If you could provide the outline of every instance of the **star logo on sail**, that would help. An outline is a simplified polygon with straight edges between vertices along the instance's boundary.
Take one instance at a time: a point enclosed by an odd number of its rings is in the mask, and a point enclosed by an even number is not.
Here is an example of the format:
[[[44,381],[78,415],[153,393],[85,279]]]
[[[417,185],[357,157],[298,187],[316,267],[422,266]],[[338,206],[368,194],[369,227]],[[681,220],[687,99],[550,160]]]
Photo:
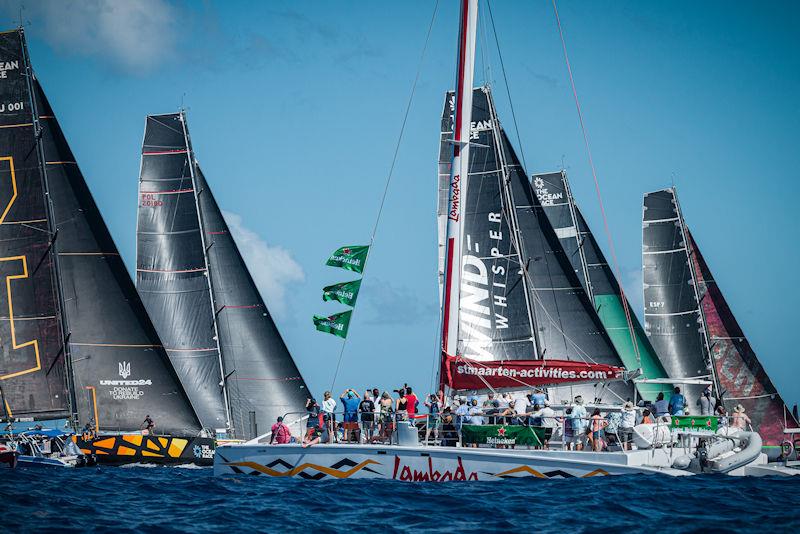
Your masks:
[[[130,362],[123,361],[118,363],[119,369],[119,374],[122,379],[126,379],[127,377],[131,375],[131,366]]]
[[[535,177],[534,181],[534,185],[536,189],[540,189],[544,187],[545,184],[543,179],[540,177]]]

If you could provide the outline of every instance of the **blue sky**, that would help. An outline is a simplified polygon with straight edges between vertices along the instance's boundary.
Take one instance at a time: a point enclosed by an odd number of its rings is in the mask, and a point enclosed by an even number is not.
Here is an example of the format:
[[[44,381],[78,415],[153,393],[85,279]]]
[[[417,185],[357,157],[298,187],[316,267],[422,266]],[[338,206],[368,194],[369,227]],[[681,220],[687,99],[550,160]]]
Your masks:
[[[240,235],[253,272],[304,375],[316,394],[330,387],[341,341],[313,330],[310,317],[341,310],[334,304],[321,302],[321,286],[354,278],[346,272],[323,266],[328,254],[340,245],[368,242],[433,7],[433,2],[193,2],[92,0],[79,5],[45,0],[24,10],[33,64],[128,266],[134,263],[137,183],[144,116],[186,106],[196,154],[219,202]],[[796,202],[800,192],[800,103],[800,46],[797,41],[800,7],[796,3],[686,2],[561,1],[559,8],[625,286],[641,315],[641,194],[675,183],[687,221],[730,304],[770,376],[790,403],[800,400],[800,363],[795,338],[799,292],[796,277],[800,256]],[[337,388],[411,384],[428,390],[436,351],[438,303],[436,276],[436,167],[438,129],[444,91],[453,85],[458,3],[441,0],[383,217],[353,322]],[[576,198],[601,242],[606,243],[550,1],[495,1],[492,6],[512,96],[529,173],[559,169],[564,160]],[[515,138],[496,50],[491,42],[484,61],[478,60],[476,81],[493,81],[501,119]],[[18,19],[18,2],[0,2],[7,27]]]

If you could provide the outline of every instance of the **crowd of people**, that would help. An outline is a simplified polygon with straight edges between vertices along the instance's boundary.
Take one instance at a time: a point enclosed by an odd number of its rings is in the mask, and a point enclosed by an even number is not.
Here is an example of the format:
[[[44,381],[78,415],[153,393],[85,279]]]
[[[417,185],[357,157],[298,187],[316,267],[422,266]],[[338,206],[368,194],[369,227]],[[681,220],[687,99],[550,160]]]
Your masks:
[[[675,387],[669,399],[661,392],[654,403],[640,402],[638,408],[629,400],[619,409],[604,413],[598,408],[588,409],[581,395],[576,396],[570,404],[558,406],[559,411],[554,410],[544,389],[540,388],[527,393],[489,393],[484,396],[470,395],[446,398],[442,390],[420,398],[408,384],[391,392],[373,388],[360,393],[352,388],[345,389],[336,400],[330,391],[325,391],[321,405],[313,398],[308,398],[306,404],[307,417],[305,433],[298,439],[292,436],[289,426],[280,417],[272,428],[271,443],[288,443],[300,440],[304,447],[320,443],[390,443],[399,422],[410,422],[417,427],[424,444],[454,446],[461,440],[463,425],[522,425],[545,428],[542,447],[547,449],[550,436],[558,436],[569,450],[603,450],[612,442],[618,442],[622,449],[630,449],[635,426],[642,423],[654,423],[662,416],[689,415],[687,402],[679,387]],[[729,424],[734,427],[744,429],[751,423],[742,405],[737,405],[730,419],[721,401],[713,399],[709,387],[697,401],[699,415],[717,415],[721,425]]]

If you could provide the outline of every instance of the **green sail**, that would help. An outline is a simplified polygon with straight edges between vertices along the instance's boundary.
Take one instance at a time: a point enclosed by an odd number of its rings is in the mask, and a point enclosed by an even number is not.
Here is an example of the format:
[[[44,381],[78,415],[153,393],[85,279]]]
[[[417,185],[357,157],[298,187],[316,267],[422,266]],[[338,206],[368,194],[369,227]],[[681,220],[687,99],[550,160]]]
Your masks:
[[[359,279],[353,281],[340,283],[328,286],[323,288],[323,301],[336,301],[349,306],[355,306],[359,291],[360,290],[361,280]]]
[[[342,338],[346,338],[352,313],[352,309],[341,313],[325,317],[323,316],[314,315],[313,320],[315,326],[318,331],[329,333]]]
[[[330,257],[325,264],[329,266],[338,267],[358,273],[362,273],[364,268],[367,256],[369,252],[369,246],[346,246],[337,249]]]

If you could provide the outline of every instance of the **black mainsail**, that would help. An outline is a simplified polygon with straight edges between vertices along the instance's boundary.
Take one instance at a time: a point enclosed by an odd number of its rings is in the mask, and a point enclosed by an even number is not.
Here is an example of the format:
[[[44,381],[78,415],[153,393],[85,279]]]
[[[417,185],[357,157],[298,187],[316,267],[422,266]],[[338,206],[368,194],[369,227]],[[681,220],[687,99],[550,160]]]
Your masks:
[[[659,352],[673,377],[686,378],[701,376],[712,381],[728,412],[732,413],[736,404],[742,404],[751,420],[753,429],[760,432],[766,446],[779,446],[784,440],[783,429],[797,424],[751,347],[712,274],[710,269],[685,223],[674,187],[644,195],[644,246],[646,328],[655,346],[664,346]],[[689,386],[688,391],[689,409],[694,411],[696,398],[703,386]]]
[[[14,416],[39,411],[29,399],[50,395],[63,412],[62,391],[68,390],[70,410],[77,418],[76,423],[95,420],[99,432],[138,430],[145,416],[150,414],[162,433],[195,435],[201,428],[141,302],[120,255],[94,201],[51,108],[30,66],[22,29],[0,35],[3,51],[21,59],[12,61],[13,69],[6,69],[0,87],[9,92],[20,112],[11,118],[3,115],[2,144],[4,153],[19,156],[13,173],[5,167],[4,191],[11,192],[0,231],[3,255],[12,271],[5,274],[8,301],[9,329],[27,319],[28,329],[3,338],[4,364],[15,350],[29,351],[41,343],[41,366],[29,375],[8,378],[7,395],[13,389],[10,404],[23,406]],[[58,383],[57,394],[45,392],[44,386]],[[16,379],[24,379],[30,394],[17,386]]]
[[[641,369],[644,377],[650,379],[663,379],[668,377],[644,330],[628,302],[624,302],[619,283],[571,193],[566,171],[535,174],[532,179],[532,186],[541,207],[551,224],[581,284],[588,295],[618,353],[629,370]],[[636,386],[644,399],[655,400],[657,393],[670,390],[668,385],[643,383]],[[632,339],[631,326],[635,334]]]
[[[282,338],[253,280],[205,177],[194,159],[184,113],[148,117],[147,122],[140,188],[137,267],[139,288],[159,330],[166,336],[186,330],[187,325],[204,336],[201,341],[186,336],[170,338],[176,343],[187,340],[202,350],[218,339],[218,349],[207,351],[208,363],[219,362],[214,372],[209,372],[207,379],[195,373],[188,376],[187,390],[199,389],[214,409],[224,409],[226,401],[231,437],[241,438],[254,437],[257,431],[266,432],[279,416],[290,414],[289,418],[300,418],[308,395],[307,387]],[[190,285],[178,285],[194,278],[191,293],[199,296],[177,306],[163,302]],[[169,264],[177,249],[181,249],[181,264]],[[150,161],[161,161],[164,155],[181,163],[157,163],[151,167]],[[170,352],[172,358],[181,357],[179,351]],[[224,394],[218,384],[225,382]],[[189,365],[199,364],[189,357]],[[193,272],[175,273],[167,270]]]
[[[474,89],[473,96],[469,175],[463,203],[463,243],[459,354],[478,361],[549,360],[566,361],[622,367],[622,363],[580,282],[573,271],[554,231],[532,191],[524,171],[497,117],[489,87]],[[444,265],[444,227],[447,219],[452,125],[453,96],[448,92],[443,113],[439,165],[439,198],[440,274]],[[551,389],[551,396],[558,397],[581,394],[589,399],[602,399],[612,402],[633,397],[633,386],[620,381],[606,384],[598,381],[598,385],[584,384]]]
[[[696,378],[716,382],[710,356],[709,341],[699,297],[695,274],[690,262],[688,240],[674,189],[668,189],[645,194],[644,198],[643,217],[643,282],[645,313],[645,330],[663,365],[670,377],[683,379]],[[705,387],[701,385],[686,385],[684,389],[691,410]]]
[[[182,114],[147,116],[142,152],[137,229],[137,288],[182,383],[204,427],[225,432],[229,426],[221,358],[205,253],[205,246],[199,218],[188,143]]]

